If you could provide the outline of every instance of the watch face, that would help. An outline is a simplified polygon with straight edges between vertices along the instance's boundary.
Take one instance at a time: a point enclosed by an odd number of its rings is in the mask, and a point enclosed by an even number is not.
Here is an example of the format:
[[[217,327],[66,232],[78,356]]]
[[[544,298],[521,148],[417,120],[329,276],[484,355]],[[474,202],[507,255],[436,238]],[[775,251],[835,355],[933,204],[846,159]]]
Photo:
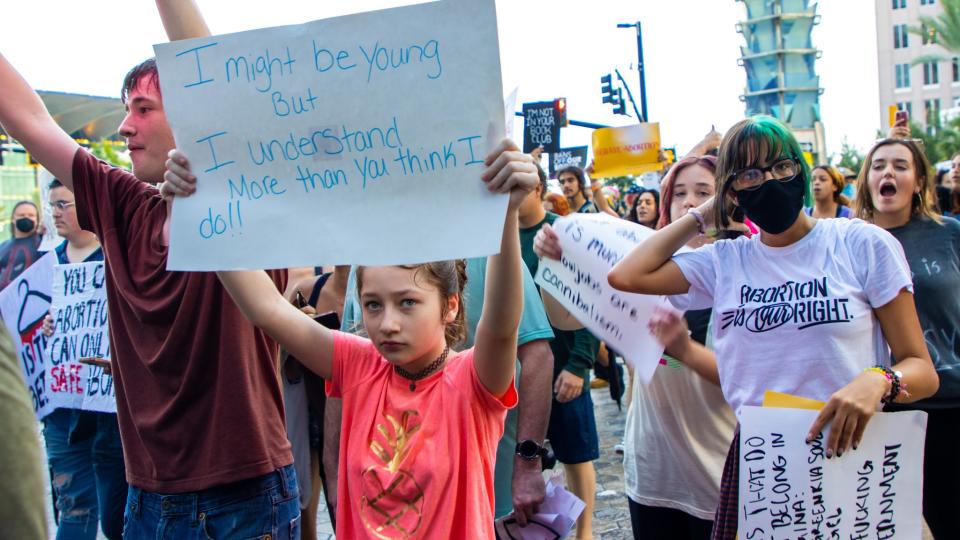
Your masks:
[[[517,452],[520,456],[528,459],[532,459],[538,457],[540,453],[540,446],[535,442],[531,440],[525,440],[518,443]]]

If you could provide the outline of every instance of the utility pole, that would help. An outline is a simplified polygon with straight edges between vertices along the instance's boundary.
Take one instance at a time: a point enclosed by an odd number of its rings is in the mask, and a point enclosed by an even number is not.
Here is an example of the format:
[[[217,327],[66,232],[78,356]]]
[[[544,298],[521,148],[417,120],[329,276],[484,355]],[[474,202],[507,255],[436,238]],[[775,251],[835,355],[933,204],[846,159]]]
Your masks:
[[[642,116],[640,119],[641,122],[648,122],[648,117],[645,78],[643,54],[643,49],[641,23],[638,21],[634,23],[618,23],[617,28],[636,28],[638,56],[638,68],[640,87],[640,104]]]

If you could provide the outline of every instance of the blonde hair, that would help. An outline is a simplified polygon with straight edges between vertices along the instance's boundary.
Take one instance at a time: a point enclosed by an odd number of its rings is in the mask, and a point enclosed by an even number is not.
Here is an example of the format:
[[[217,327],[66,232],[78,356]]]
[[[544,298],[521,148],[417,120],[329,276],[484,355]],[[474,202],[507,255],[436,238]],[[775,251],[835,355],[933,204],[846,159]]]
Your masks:
[[[856,181],[857,188],[855,198],[853,202],[854,210],[856,216],[869,222],[875,222],[875,209],[868,185],[868,179],[874,155],[878,149],[887,146],[898,144],[908,149],[912,155],[914,171],[919,192],[912,198],[910,217],[924,216],[940,223],[941,219],[935,210],[936,206],[935,202],[930,163],[924,153],[916,143],[910,140],[888,138],[877,142],[867,153]]]

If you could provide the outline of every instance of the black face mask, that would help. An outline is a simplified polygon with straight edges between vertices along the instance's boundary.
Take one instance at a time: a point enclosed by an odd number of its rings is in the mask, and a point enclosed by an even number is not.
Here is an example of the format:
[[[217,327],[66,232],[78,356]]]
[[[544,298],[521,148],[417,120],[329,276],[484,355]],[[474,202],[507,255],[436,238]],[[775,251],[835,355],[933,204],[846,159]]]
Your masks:
[[[801,173],[788,180],[768,180],[754,190],[735,191],[738,205],[742,208],[747,217],[766,233],[779,234],[790,228],[798,218],[804,202],[804,182]]]
[[[15,226],[20,232],[24,233],[28,233],[33,232],[36,226],[35,222],[29,218],[20,218],[15,221]]]

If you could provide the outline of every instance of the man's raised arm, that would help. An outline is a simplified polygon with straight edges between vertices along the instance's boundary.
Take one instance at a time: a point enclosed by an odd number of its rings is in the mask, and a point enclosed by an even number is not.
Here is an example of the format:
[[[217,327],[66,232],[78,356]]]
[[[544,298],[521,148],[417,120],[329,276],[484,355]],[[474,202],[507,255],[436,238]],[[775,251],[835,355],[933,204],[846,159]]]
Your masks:
[[[22,144],[27,151],[69,189],[73,191],[72,174],[72,164],[78,145],[53,119],[37,94],[2,54],[0,54],[0,101],[0,124],[7,133]]]
[[[169,40],[172,41],[209,36],[211,33],[204,20],[194,0],[156,0],[157,8]]]

